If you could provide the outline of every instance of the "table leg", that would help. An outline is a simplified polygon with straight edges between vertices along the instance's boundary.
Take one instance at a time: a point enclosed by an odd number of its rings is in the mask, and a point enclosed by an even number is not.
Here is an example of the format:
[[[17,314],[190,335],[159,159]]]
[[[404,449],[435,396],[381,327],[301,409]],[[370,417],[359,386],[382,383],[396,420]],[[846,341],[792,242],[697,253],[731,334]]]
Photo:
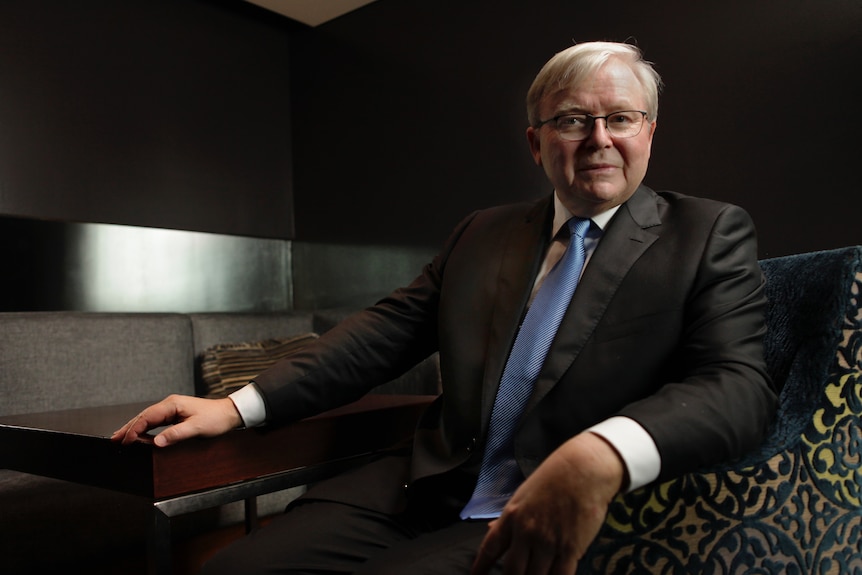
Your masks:
[[[171,541],[171,532],[170,517],[164,513],[158,506],[154,505],[152,509],[151,520],[148,536],[148,575],[170,575],[172,570]]]
[[[258,527],[257,497],[249,497],[244,500],[244,511],[245,533],[249,534]]]
[[[338,460],[306,468],[302,468],[204,491],[157,501],[153,503],[148,538],[148,575],[170,575],[173,565],[171,553],[171,518],[176,516],[241,500],[245,500],[245,528],[249,532],[258,526],[257,496],[268,493],[317,481],[353,467],[369,458],[367,454]]]

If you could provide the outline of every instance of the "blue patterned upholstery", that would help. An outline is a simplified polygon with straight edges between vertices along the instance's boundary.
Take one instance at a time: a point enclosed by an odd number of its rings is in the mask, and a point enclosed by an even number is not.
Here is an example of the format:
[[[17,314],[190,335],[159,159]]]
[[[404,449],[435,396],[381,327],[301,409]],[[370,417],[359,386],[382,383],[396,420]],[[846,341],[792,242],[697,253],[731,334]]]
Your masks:
[[[781,390],[779,413],[769,435],[759,450],[736,462],[640,489],[614,500],[604,527],[578,568],[578,574],[627,574],[631,573],[767,575],[862,574],[862,246],[762,260],[761,265],[767,278],[768,299],[766,357],[771,375]]]

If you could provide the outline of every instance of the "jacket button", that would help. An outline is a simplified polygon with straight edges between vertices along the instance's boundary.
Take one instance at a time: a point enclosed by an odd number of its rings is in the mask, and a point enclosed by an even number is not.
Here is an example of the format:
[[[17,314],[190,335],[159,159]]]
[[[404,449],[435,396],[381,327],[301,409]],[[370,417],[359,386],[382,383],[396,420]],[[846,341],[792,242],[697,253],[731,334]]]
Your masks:
[[[474,436],[470,441],[466,447],[466,451],[471,454],[475,448],[477,441],[477,440]]]

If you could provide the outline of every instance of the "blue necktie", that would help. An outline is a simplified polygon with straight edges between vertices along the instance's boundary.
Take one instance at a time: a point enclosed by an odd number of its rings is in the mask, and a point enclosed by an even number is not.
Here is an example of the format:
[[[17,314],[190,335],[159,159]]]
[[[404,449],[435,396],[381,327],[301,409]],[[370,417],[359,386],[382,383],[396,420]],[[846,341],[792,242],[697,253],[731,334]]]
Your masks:
[[[492,410],[487,442],[476,487],[470,500],[460,514],[463,519],[496,518],[523,478],[514,456],[514,433],[545,358],[577,285],[585,261],[584,238],[590,224],[590,219],[573,218],[568,221],[571,240],[562,258],[548,274],[537,292],[520,328],[505,366]]]

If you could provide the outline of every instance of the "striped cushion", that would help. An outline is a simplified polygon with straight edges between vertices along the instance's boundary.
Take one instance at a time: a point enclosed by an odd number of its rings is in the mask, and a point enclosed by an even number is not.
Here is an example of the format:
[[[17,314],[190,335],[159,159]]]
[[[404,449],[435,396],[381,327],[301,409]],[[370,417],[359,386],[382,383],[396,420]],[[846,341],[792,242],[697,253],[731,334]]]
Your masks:
[[[318,335],[314,333],[308,333],[288,338],[265,340],[232,344],[220,344],[209,348],[203,352],[201,367],[201,377],[206,398],[224,397],[248,383],[252,379],[278,361],[292,354],[310,342],[317,339]]]

